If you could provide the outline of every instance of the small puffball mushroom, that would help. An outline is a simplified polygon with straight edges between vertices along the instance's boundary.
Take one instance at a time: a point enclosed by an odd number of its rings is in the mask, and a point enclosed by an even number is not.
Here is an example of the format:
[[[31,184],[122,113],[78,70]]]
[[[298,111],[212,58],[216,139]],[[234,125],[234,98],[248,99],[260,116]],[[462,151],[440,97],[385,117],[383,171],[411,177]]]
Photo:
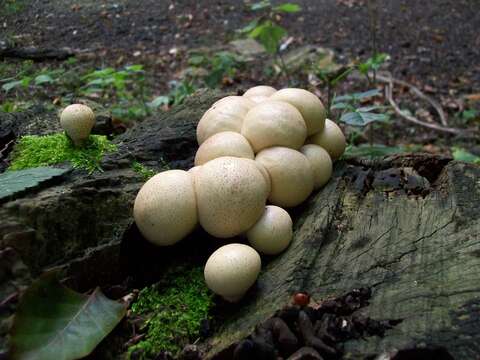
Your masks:
[[[299,111],[293,106],[286,102],[269,100],[254,107],[246,114],[241,131],[242,135],[245,136],[252,146],[255,153],[257,153],[263,149],[273,146],[283,146],[298,149],[304,144],[307,134],[305,123]]]
[[[243,95],[245,97],[265,96],[268,97],[274,94],[277,90],[274,88],[270,86],[263,85],[259,85],[251,88],[246,91]]]
[[[324,148],[329,154],[333,160],[340,158],[344,152],[346,147],[346,140],[344,135],[342,131],[338,125],[332,121],[326,118],[325,126],[324,130],[314,135],[308,139],[309,143],[318,145]]]
[[[196,200],[193,181],[191,173],[181,170],[170,170],[159,173],[148,180],[142,187],[137,195],[134,205],[134,219],[140,231],[145,238],[156,245],[163,246],[171,245],[179,241],[187,235],[194,229],[198,222]]]
[[[254,160],[246,159],[243,160],[249,161],[253,164],[259,169],[262,174],[264,178],[267,189],[267,197],[268,197],[271,191],[271,181],[270,176],[268,172],[264,166],[260,163]]]
[[[88,138],[95,123],[95,116],[90,107],[82,104],[73,104],[66,107],[62,112],[60,116],[60,124],[67,134],[72,140],[76,146],[80,146]]]
[[[246,234],[249,242],[253,248],[261,253],[269,255],[275,255],[280,253],[287,248],[291,241],[293,234],[293,224],[289,213],[280,207],[272,205],[267,205],[262,216],[252,228],[248,230]]]
[[[214,252],[208,259],[204,269],[204,275],[207,286],[215,293],[221,296],[226,300],[230,302],[236,302],[240,300],[251,286],[254,284],[261,270],[261,259],[259,254],[252,247],[243,244],[233,243],[221,247]]]
[[[314,181],[314,176],[312,168],[307,158],[301,152],[285,147],[272,147],[263,150],[257,154],[255,161],[261,163],[267,170],[271,179],[271,191],[269,200],[272,204],[283,207],[291,207],[296,206],[303,202],[313,191]]]
[[[239,235],[252,227],[262,215],[268,195],[266,183],[262,174],[258,168],[251,160],[233,157],[220,157],[204,164],[195,176],[194,184],[197,197],[197,207],[201,226],[211,235],[221,238],[227,238]]]
[[[297,88],[285,88],[274,93],[269,99],[287,102],[296,107],[302,115],[307,128],[307,135],[309,136],[323,130],[326,117],[326,111],[320,99],[314,94],[306,90]]]
[[[327,151],[320,146],[313,144],[309,144],[303,146],[300,150],[301,153],[305,155],[311,164],[314,175],[314,190],[324,186],[328,182],[331,177],[332,173],[332,161]]]
[[[227,131],[223,132],[217,133],[208,138],[199,148],[195,156],[195,165],[201,165],[216,158],[224,156],[230,156],[243,158],[254,159],[254,154],[251,146],[246,138],[240,134],[235,132]]]
[[[252,108],[257,104],[247,98],[240,96],[229,96],[219,100],[208,110],[204,114],[198,123],[196,132],[197,136],[197,140],[200,145],[211,136],[219,132],[230,131],[240,133],[245,115]]]

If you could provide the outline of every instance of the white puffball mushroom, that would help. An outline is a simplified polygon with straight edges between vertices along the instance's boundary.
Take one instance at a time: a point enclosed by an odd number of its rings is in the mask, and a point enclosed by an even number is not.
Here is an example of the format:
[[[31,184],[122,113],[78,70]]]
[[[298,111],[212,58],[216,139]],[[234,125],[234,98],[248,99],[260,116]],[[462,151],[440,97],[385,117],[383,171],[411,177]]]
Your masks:
[[[182,170],[168,170],[155,175],[146,182],[139,191],[135,200],[133,213],[135,221],[142,235],[149,241],[160,246],[165,246],[174,244],[182,239],[192,231],[196,226],[198,221],[196,198],[192,176],[192,174]]]
[[[197,166],[219,157],[226,156],[230,156],[243,158],[254,159],[254,154],[251,146],[247,139],[239,133],[228,131],[214,134],[201,144],[195,156],[195,165]]]
[[[268,172],[264,166],[260,163],[254,160],[247,159],[243,159],[249,161],[256,166],[261,173],[265,181],[265,182],[267,189],[267,198],[270,194],[271,190],[271,181],[270,176]]]
[[[245,136],[252,146],[255,153],[257,153],[263,149],[273,146],[283,146],[298,149],[304,144],[307,134],[307,128],[300,112],[293,106],[286,102],[269,100],[254,107],[246,114],[241,131],[242,135]]]
[[[326,117],[326,111],[320,99],[314,94],[306,90],[297,88],[285,88],[274,93],[269,99],[287,102],[296,107],[301,113],[307,128],[307,135],[309,136],[323,130]]]
[[[201,226],[211,235],[221,238],[227,238],[239,235],[253,226],[263,213],[268,193],[267,185],[262,174],[256,165],[251,160],[232,157],[220,157],[204,164],[195,176],[194,182],[197,199],[197,207]]]
[[[257,104],[264,102],[270,99],[270,97],[268,96],[264,96],[258,95],[260,96],[251,96],[247,98]]]
[[[308,159],[301,152],[285,147],[272,147],[263,150],[257,154],[255,160],[263,165],[267,170],[270,176],[271,182],[271,191],[269,200],[272,204],[283,207],[293,207],[298,205],[304,201],[313,191],[314,183],[314,176],[312,168]]]
[[[277,90],[274,88],[270,86],[263,85],[259,85],[248,89],[243,95],[245,97],[265,96],[268,97],[274,94]]]
[[[82,104],[73,104],[66,107],[62,112],[60,116],[60,123],[65,132],[72,140],[76,146],[80,146],[88,138],[95,123],[95,115],[91,108]]]
[[[315,190],[324,186],[328,182],[331,177],[332,173],[332,161],[329,154],[325,149],[320,146],[313,144],[308,144],[303,146],[300,150],[301,153],[305,155],[311,164],[314,176],[314,188]]]
[[[248,230],[246,234],[249,242],[253,248],[261,253],[269,255],[277,255],[286,249],[292,240],[293,232],[293,225],[292,220],[288,212],[280,207],[272,205],[267,205],[262,216],[253,227]]]
[[[309,143],[318,145],[322,147],[329,153],[333,161],[341,157],[345,150],[346,146],[346,140],[344,135],[342,131],[338,125],[334,122],[326,118],[325,126],[324,130],[314,135],[308,139]]]
[[[204,275],[207,286],[215,293],[221,296],[226,300],[230,302],[236,302],[240,300],[257,279],[261,269],[261,259],[259,254],[250,246],[236,243],[232,243],[221,247],[214,252],[208,259],[204,269]]]
[[[219,100],[208,110],[204,113],[197,126],[196,132],[198,144],[200,145],[211,136],[217,133],[225,131],[231,131],[240,133],[244,118],[248,111],[256,105],[256,103],[242,96],[229,96]]]

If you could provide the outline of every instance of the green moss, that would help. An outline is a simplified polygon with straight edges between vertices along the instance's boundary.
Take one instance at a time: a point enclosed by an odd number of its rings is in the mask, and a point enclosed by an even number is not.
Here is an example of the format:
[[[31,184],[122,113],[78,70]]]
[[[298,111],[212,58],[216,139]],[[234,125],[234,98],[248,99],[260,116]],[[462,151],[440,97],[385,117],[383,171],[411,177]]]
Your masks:
[[[204,281],[202,268],[195,268],[190,270],[173,273],[167,276],[166,285],[148,287],[141,291],[137,300],[132,306],[132,313],[141,316],[146,316],[147,320],[145,324],[146,335],[143,341],[129,348],[129,354],[140,352],[143,359],[154,358],[161,351],[168,351],[175,355],[187,344],[196,340],[199,335],[202,320],[207,319],[211,310],[213,294],[207,288]]]
[[[9,168],[11,170],[17,170],[57,164],[67,161],[71,163],[73,167],[84,169],[89,171],[100,170],[100,163],[105,153],[114,151],[118,148],[108,140],[107,137],[98,135],[91,135],[87,141],[84,147],[79,148],[75,147],[70,139],[63,133],[43,136],[22,136],[14,148],[13,159]]]
[[[146,167],[142,164],[136,161],[135,160],[132,164],[132,169],[143,177],[144,180],[146,181],[155,175],[156,173],[155,171]]]

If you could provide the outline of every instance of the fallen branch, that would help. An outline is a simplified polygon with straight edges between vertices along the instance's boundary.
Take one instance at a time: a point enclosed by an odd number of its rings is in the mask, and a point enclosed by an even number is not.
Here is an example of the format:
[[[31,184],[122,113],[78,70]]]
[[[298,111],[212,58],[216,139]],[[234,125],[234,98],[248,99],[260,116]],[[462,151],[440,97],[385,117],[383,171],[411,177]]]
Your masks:
[[[430,104],[434,108],[438,114],[441,122],[443,126],[448,126],[447,117],[440,104],[430,97],[425,94],[417,87],[402,80],[397,79],[377,74],[377,80],[388,84],[390,83],[390,81],[396,84],[406,87],[420,98],[424,100]]]
[[[47,60],[49,59],[64,60],[70,57],[75,55],[75,53],[72,49],[68,48],[61,48],[57,49],[47,48],[25,47],[8,47],[6,48],[0,49],[0,59],[7,58],[14,58],[27,59],[37,61]]]
[[[429,128],[438,131],[458,135],[462,135],[466,136],[469,131],[461,129],[442,126],[437,124],[424,122],[413,116],[409,115],[402,111],[398,105],[393,98],[393,89],[394,83],[393,78],[390,78],[385,87],[385,96],[394,110],[397,115],[406,120],[421,126]]]

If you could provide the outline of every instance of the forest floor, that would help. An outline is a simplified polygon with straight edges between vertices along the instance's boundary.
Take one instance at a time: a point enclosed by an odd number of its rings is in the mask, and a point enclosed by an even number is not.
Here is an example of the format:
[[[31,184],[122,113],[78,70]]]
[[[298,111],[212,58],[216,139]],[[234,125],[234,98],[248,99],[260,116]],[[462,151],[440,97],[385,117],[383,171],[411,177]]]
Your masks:
[[[259,15],[246,6],[254,2],[192,0],[172,1],[138,0],[97,1],[53,0],[48,2],[35,0],[7,0],[7,5],[0,12],[2,32],[0,40],[20,46],[56,48],[69,47],[79,54],[74,65],[51,61],[36,64],[37,75],[62,66],[84,74],[90,69],[109,66],[118,69],[126,65],[141,64],[146,72],[147,93],[141,95],[150,99],[171,92],[172,80],[180,85],[189,74],[192,56],[205,52],[214,57],[216,49],[223,50],[226,44],[240,37],[238,31]],[[441,104],[448,116],[448,126],[463,128],[478,128],[480,101],[480,5],[475,0],[437,0],[433,3],[413,0],[395,0],[379,5],[377,43],[378,51],[389,54],[389,61],[382,67],[395,77],[414,85]],[[347,64],[367,60],[372,54],[372,40],[367,2],[363,0],[298,0],[302,12],[278,17],[279,23],[286,28],[291,39],[287,51],[307,45],[333,49],[336,63]],[[359,144],[368,140],[388,146],[420,144],[423,150],[448,153],[453,146],[465,147],[470,152],[480,155],[480,149],[473,139],[448,135],[417,126],[393,116],[396,120],[374,126],[382,131],[375,131],[372,138],[364,129],[353,129],[352,141]],[[272,62],[264,55],[241,66],[231,65],[234,71],[217,84],[227,91],[241,91],[258,82],[268,83],[280,87],[288,86],[286,77],[267,70]],[[402,108],[426,123],[438,123],[434,108],[411,95],[406,88],[400,87],[395,93],[399,98]],[[315,90],[323,99],[326,95],[325,88],[311,80],[311,71],[303,68],[294,72],[295,85]],[[0,79],[12,77],[17,80],[26,65],[8,59],[1,64]],[[365,81],[350,79],[338,89],[339,94],[370,89]],[[61,106],[65,91],[36,91],[36,96]],[[8,94],[0,93],[0,98],[12,102],[22,94],[24,98],[33,96],[31,91],[12,91]],[[386,104],[382,96],[376,98],[375,104]],[[110,102],[115,102],[114,96],[110,96]],[[109,96],[103,93],[96,98]]]

